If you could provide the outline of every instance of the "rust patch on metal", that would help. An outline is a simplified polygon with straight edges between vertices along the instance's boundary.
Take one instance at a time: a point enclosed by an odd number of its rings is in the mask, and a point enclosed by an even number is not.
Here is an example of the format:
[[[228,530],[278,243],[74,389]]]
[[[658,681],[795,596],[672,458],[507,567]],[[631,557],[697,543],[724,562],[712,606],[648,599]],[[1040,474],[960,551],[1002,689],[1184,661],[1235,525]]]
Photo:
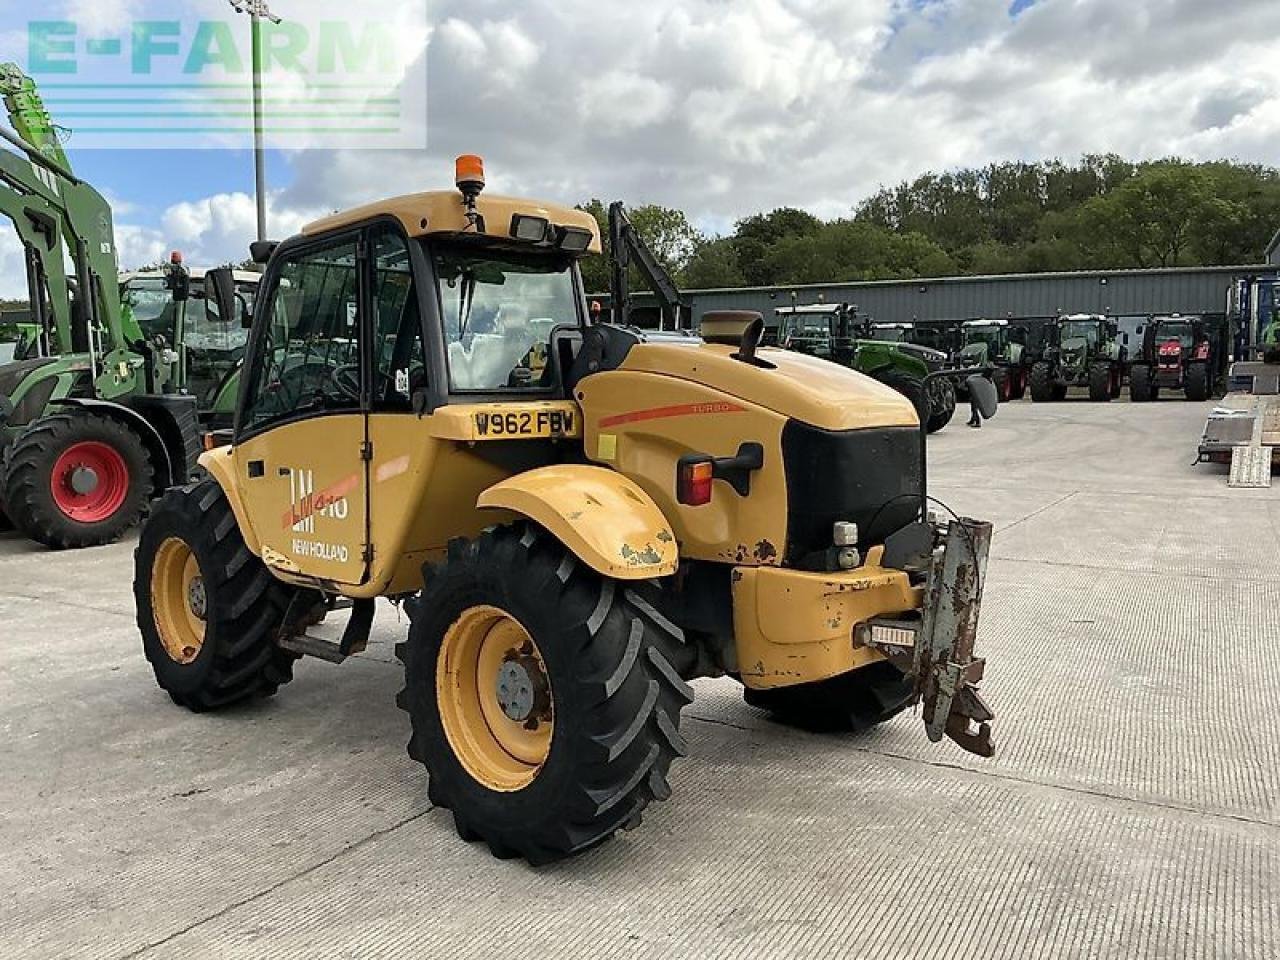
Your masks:
[[[757,543],[753,552],[756,560],[761,563],[767,563],[777,558],[778,554],[776,549],[772,543],[766,539],[763,539]]]

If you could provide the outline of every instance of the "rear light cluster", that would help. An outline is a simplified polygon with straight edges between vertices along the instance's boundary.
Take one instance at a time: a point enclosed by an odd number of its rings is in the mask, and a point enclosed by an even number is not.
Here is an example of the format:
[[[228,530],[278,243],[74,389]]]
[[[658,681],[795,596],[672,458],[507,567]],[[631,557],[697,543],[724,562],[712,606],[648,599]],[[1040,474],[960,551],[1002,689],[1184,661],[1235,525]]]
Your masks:
[[[713,460],[708,457],[691,457],[683,457],[678,463],[677,478],[677,499],[680,504],[688,506],[700,506],[711,502],[715,468]]]

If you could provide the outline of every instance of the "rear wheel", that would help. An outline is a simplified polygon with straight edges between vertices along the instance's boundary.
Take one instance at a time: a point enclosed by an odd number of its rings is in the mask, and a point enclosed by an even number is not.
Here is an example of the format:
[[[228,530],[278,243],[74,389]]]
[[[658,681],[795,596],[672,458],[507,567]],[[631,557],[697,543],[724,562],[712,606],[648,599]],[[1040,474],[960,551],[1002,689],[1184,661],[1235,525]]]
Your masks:
[[[484,840],[496,857],[523,857],[537,865],[580,852],[637,823],[647,803],[669,797],[667,774],[671,761],[687,749],[678,729],[680,711],[694,696],[673,664],[683,650],[683,635],[629,585],[605,578],[583,565],[539,527],[490,530],[476,541],[453,541],[445,563],[424,569],[424,590],[413,606],[409,640],[396,648],[405,665],[406,687],[397,699],[413,725],[408,754],[428,768],[430,803],[452,811],[457,832],[466,841]]]
[[[1036,363],[1032,368],[1029,378],[1029,386],[1033,402],[1048,402],[1055,399],[1055,385],[1052,379],[1052,369],[1048,363],[1042,361]]]
[[[1112,372],[1110,363],[1096,363],[1089,368],[1089,396],[1091,401],[1098,402],[1106,402],[1111,400]]]
[[[1210,387],[1209,366],[1204,363],[1193,363],[1187,367],[1185,386],[1185,396],[1188,401],[1203,401],[1208,399],[1210,395]]]
[[[154,489],[154,468],[142,439],[132,430],[113,418],[78,411],[44,417],[29,425],[6,452],[8,466],[4,474],[4,503],[14,526],[30,538],[55,549],[90,547],[114,542],[140,521]]]
[[[927,432],[934,433],[944,428],[952,419],[956,410],[957,402],[955,386],[949,378],[941,377],[930,382],[927,388],[929,396],[930,410],[927,425]]]
[[[886,385],[891,387],[911,401],[921,422],[927,422],[931,415],[930,403],[922,379],[895,368],[889,368],[876,372],[872,375]]]
[[[884,661],[823,681],[767,690],[744,689],[744,699],[749,705],[768,711],[780,722],[817,732],[862,731],[890,719],[912,704],[915,698],[912,681],[891,663]]]
[[[198,712],[227,706],[253,697],[268,696],[292,679],[292,668],[297,656],[280,648],[276,642],[284,631],[315,620],[323,599],[318,594],[291,588],[276,580],[245,544],[228,501],[216,481],[207,480],[165,493],[145,525],[135,555],[135,606],[145,654],[160,686],[178,704]]]

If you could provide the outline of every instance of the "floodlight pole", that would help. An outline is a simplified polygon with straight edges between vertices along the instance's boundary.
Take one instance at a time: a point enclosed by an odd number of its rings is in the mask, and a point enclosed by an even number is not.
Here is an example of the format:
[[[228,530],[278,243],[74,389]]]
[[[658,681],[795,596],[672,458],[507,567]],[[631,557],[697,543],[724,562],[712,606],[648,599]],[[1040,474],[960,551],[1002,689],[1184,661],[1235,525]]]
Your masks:
[[[252,49],[252,87],[254,130],[255,183],[257,215],[257,240],[263,241],[267,240],[266,185],[262,74],[263,70],[263,50],[261,28],[261,20],[265,18],[278,25],[282,19],[271,13],[266,0],[228,0],[237,13],[248,13],[251,21]]]

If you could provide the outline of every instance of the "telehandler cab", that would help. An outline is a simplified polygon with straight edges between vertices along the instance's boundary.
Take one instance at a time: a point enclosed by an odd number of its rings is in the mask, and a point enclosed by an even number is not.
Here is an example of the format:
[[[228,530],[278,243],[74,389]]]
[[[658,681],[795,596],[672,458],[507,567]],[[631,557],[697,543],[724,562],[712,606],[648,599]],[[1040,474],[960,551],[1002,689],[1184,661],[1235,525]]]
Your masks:
[[[867,726],[919,703],[929,737],[991,756],[990,711],[976,691],[985,666],[973,653],[991,525],[958,518],[940,524],[927,515],[923,435],[912,405],[889,387],[824,360],[760,346],[761,315],[708,315],[700,337],[589,323],[578,261],[602,247],[591,215],[546,203],[486,195],[480,158],[459,159],[458,190],[405,196],[326,218],[281,244],[253,245],[266,270],[254,317],[233,436],[200,459],[209,478],[168,492],[145,521],[136,555],[135,600],[144,649],[159,684],[179,704],[200,712],[278,690],[302,653],[338,662],[366,647],[377,597],[404,602],[412,623],[397,651],[406,672],[398,703],[410,716],[409,754],[428,768],[430,802],[450,810],[463,840],[485,840],[495,855],[544,863],[585,849],[638,822],[647,803],[669,796],[668,767],[686,748],[678,725],[695,677],[732,675],[758,704],[803,723],[834,717]],[[341,602],[352,609],[340,643],[306,632]],[[994,388],[974,387],[993,410]]]

